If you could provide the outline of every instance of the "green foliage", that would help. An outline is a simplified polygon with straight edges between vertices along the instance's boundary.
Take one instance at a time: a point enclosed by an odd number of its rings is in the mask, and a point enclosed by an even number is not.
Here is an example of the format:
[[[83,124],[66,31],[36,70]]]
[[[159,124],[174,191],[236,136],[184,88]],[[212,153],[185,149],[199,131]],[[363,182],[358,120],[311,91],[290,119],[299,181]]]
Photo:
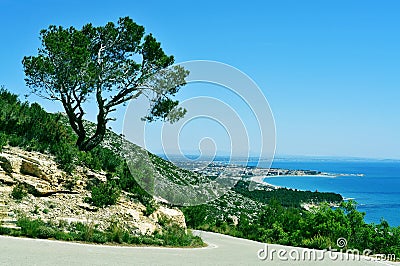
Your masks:
[[[307,247],[317,249],[328,249],[333,247],[336,246],[336,243],[332,241],[329,237],[318,235],[303,240],[302,244]]]
[[[120,157],[115,155],[115,153],[108,149],[99,146],[88,152],[80,152],[79,154],[81,162],[91,169],[98,170],[105,170],[111,173],[115,173],[120,165],[124,163],[124,160]]]
[[[29,236],[34,238],[43,237],[48,238],[52,236],[50,236],[44,232],[46,226],[45,222],[40,219],[35,220],[31,220],[27,217],[23,217],[17,220],[17,226],[21,227],[21,231],[22,235]]]
[[[65,241],[81,241],[95,243],[111,243],[137,245],[150,245],[161,246],[184,247],[200,247],[205,245],[199,236],[193,236],[191,232],[186,233],[185,230],[175,225],[165,228],[165,230],[158,232],[151,236],[145,235],[134,235],[123,229],[117,223],[113,223],[104,231],[99,230],[94,223],[87,223],[75,222],[69,223],[62,220],[56,223],[51,221],[45,222],[40,219],[31,219],[25,216],[21,216],[17,222],[17,226],[21,227],[21,231],[7,228],[0,228],[0,235],[4,234],[16,236],[23,236],[35,238],[64,240]]]
[[[88,201],[95,206],[99,207],[103,207],[111,205],[113,205],[117,202],[120,195],[120,191],[115,182],[111,180],[92,187],[91,192],[91,197]]]
[[[38,215],[39,213],[39,206],[37,205],[35,205],[34,210],[33,209],[32,213]]]
[[[320,249],[333,248],[342,248],[335,245],[338,238],[346,238],[348,242],[347,248],[352,249],[356,248],[359,250],[372,249],[375,253],[390,254],[395,254],[398,258],[400,255],[400,227],[395,228],[389,226],[387,222],[382,220],[380,224],[366,224],[364,220],[365,213],[358,212],[356,208],[356,203],[352,201],[344,202],[337,208],[331,208],[327,204],[323,204],[308,211],[300,208],[288,207],[283,207],[277,199],[272,199],[269,203],[256,218],[251,220],[245,216],[241,216],[237,225],[233,225],[226,217],[220,218],[213,216],[208,206],[204,205],[182,208],[186,218],[186,222],[189,227],[199,229],[222,233],[263,242]]]
[[[7,141],[9,145],[22,147],[28,150],[33,150],[41,152],[49,152],[56,156],[56,160],[65,171],[70,172],[74,169],[76,161],[73,155],[77,152],[71,144],[74,140],[71,130],[66,127],[60,121],[60,115],[49,114],[42,109],[38,104],[34,103],[30,105],[26,102],[21,102],[17,96],[7,91],[3,88],[0,88],[0,137],[3,143]]]
[[[81,151],[90,151],[101,143],[106,133],[107,123],[114,118],[109,117],[111,113],[115,111],[117,106],[140,96],[145,88],[153,93],[146,94],[155,96],[150,101],[152,106],[151,111],[146,118],[150,121],[160,118],[174,122],[185,114],[185,109],[175,107],[179,103],[171,99],[185,82],[188,72],[179,66],[170,67],[174,62],[173,56],[167,56],[162,49],[160,44],[151,34],[145,35],[144,27],[137,24],[129,17],[119,18],[117,25],[110,21],[104,26],[95,27],[91,24],[86,24],[80,30],[73,27],[66,28],[52,25],[40,32],[42,44],[37,56],[26,56],[23,60],[23,65],[26,78],[26,83],[33,93],[43,98],[62,102],[71,127],[78,136],[75,143]],[[97,121],[96,130],[90,131],[85,125],[83,119],[85,102],[91,98],[97,100]]]
[[[137,168],[132,168],[132,173],[129,168],[127,164],[124,160],[116,169],[115,176],[119,178],[117,180],[119,188],[123,190],[131,193],[132,197],[137,199],[141,202],[146,206],[146,210],[145,215],[149,215],[154,212],[157,207],[157,205],[152,196],[147,193],[137,182],[137,179],[141,180],[143,173],[144,172]]]
[[[186,246],[199,247],[204,246],[204,244],[200,237],[196,236],[193,236],[190,232],[186,233],[184,229],[181,228],[175,224],[174,224],[165,228],[165,230],[160,234],[156,234],[155,237],[158,238],[162,239],[162,244],[165,246]]]
[[[144,215],[148,216],[152,214],[158,207],[158,206],[155,200],[151,199],[151,200],[145,202],[146,209],[144,213]]]
[[[1,88],[0,91],[0,106],[2,107],[0,111],[0,143],[8,143],[12,146],[19,146],[27,150],[32,150],[42,152],[48,152],[54,155],[56,161],[62,169],[68,173],[72,174],[77,165],[84,165],[94,170],[102,170],[107,172],[111,179],[116,180],[92,188],[92,195],[91,202],[96,206],[105,206],[114,204],[118,200],[120,190],[124,190],[131,193],[133,197],[142,202],[146,207],[146,213],[150,214],[155,210],[156,206],[151,196],[138,185],[135,178],[130,172],[126,163],[122,158],[109,149],[99,146],[88,152],[82,152],[74,145],[76,138],[73,134],[71,128],[66,125],[64,117],[47,113],[37,104],[30,105],[19,101],[17,96]],[[67,184],[67,189],[72,189],[73,183]],[[137,175],[143,172],[138,170]]]
[[[79,163],[78,158],[77,159],[78,150],[75,146],[70,144],[66,142],[60,142],[58,143],[54,143],[54,146],[51,147],[50,150],[56,157],[56,162],[62,167],[60,168],[71,175],[75,168]]]
[[[21,185],[20,183],[15,186],[14,187],[11,193],[11,197],[16,200],[22,200],[26,195],[27,197],[27,192],[25,188],[22,184]]]
[[[12,233],[12,229],[6,227],[2,227],[1,225],[1,221],[0,224],[0,235],[11,235]]]
[[[193,228],[208,230],[260,241],[316,248],[334,247],[338,237],[345,237],[348,241],[348,248],[373,249],[375,253],[394,254],[400,258],[400,227],[392,228],[385,220],[377,224],[365,224],[364,213],[358,212],[354,202],[344,202],[337,208],[332,208],[326,203],[308,212],[300,208],[301,202],[341,202],[340,194],[307,192],[283,189],[272,191],[248,191],[247,183],[239,182],[234,189],[241,197],[250,198],[261,206],[257,206],[258,213],[246,212],[242,202],[231,202],[222,198],[207,204],[182,208],[185,214],[187,225]],[[133,199],[141,201],[146,207],[146,215],[150,214],[157,208],[153,198],[138,184],[137,180],[144,180],[151,188],[153,177],[145,165],[136,165],[135,170],[131,173],[125,161],[118,155],[109,149],[99,146],[88,152],[79,151],[75,145],[76,139],[70,127],[66,125],[64,116],[46,113],[39,105],[19,101],[17,96],[0,87],[0,147],[6,145],[19,146],[25,149],[51,153],[55,157],[61,168],[72,173],[77,165],[84,165],[92,169],[106,171],[108,182],[95,185],[91,187],[92,194],[91,203],[100,207],[115,204],[121,190],[128,192]],[[56,224],[39,220],[30,220],[22,217],[17,224],[23,228],[22,231],[0,228],[0,234],[9,234],[17,236],[23,236],[104,243],[150,244],[155,245],[201,245],[201,240],[190,235],[186,235],[182,229],[167,226],[155,236],[135,236],[116,225],[103,232],[99,231],[94,225],[77,223],[69,224],[62,223]],[[160,173],[175,181],[186,182],[178,179],[181,172],[190,177],[190,173],[181,170],[155,156],[150,154],[150,158]],[[13,190],[12,195],[15,199],[22,199],[27,190],[21,185],[17,185]],[[237,226],[233,223],[233,219],[220,209],[228,211],[242,210]],[[194,178],[187,181],[195,183],[199,180]],[[36,206],[34,213],[39,214],[40,210]]]
[[[316,192],[296,190],[284,188],[280,188],[275,190],[270,191],[264,190],[258,190],[250,191],[248,187],[249,187],[249,182],[243,181],[239,181],[234,188],[235,191],[247,197],[260,202],[268,203],[272,199],[278,200],[280,204],[286,207],[300,207],[302,203],[306,203],[313,202],[317,203],[322,202],[331,202],[338,203],[344,200],[340,194],[324,192]]]
[[[67,137],[67,133],[65,129],[58,121],[59,120],[58,115],[51,115],[44,111],[38,104],[34,103],[30,105],[26,102],[21,102],[17,96],[7,91],[3,88],[0,88],[0,104],[1,108],[0,115],[0,130],[3,134],[19,136],[19,139],[14,139],[14,141],[37,150],[44,150],[48,148],[50,143],[58,143],[62,139]]]
[[[0,152],[2,152],[3,147],[8,144],[6,143],[8,142],[7,139],[8,139],[6,134],[5,134],[1,132],[0,133]]]

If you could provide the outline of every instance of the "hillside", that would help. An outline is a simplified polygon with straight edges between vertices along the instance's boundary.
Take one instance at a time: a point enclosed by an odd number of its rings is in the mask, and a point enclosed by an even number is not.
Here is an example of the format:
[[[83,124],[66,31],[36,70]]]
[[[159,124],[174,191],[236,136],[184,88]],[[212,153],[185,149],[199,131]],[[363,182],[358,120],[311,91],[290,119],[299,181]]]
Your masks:
[[[107,178],[105,173],[93,171],[85,167],[78,167],[72,176],[59,169],[51,156],[36,152],[29,152],[15,147],[5,147],[0,155],[0,176],[1,188],[0,201],[7,204],[9,218],[19,214],[23,214],[32,219],[41,219],[45,221],[52,221],[58,223],[62,221],[70,221],[95,224],[100,230],[106,230],[115,220],[123,228],[137,234],[152,234],[157,230],[163,229],[159,223],[159,216],[168,219],[182,228],[186,228],[184,216],[178,209],[160,206],[152,213],[146,216],[146,208],[140,201],[129,198],[129,193],[123,191],[115,205],[99,207],[88,204],[86,199],[91,197],[90,191],[86,188],[96,183],[106,182]],[[25,190],[27,195],[18,200],[18,188],[23,194]],[[8,224],[13,219],[7,219]]]
[[[0,233],[35,237],[107,243],[148,244],[174,246],[203,246],[200,239],[186,232],[186,227],[207,230],[270,243],[319,248],[337,247],[336,239],[343,237],[348,240],[348,248],[369,249],[373,248],[375,252],[400,254],[400,228],[392,228],[384,221],[377,225],[364,223],[364,213],[357,212],[355,202],[341,202],[341,196],[333,193],[320,193],[258,187],[255,191],[248,191],[249,182],[244,180],[237,183],[235,187],[216,199],[209,177],[185,170],[127,141],[109,130],[102,144],[89,152],[81,152],[74,145],[76,139],[63,114],[48,114],[37,104],[22,103],[15,95],[2,89],[0,93],[0,185],[2,214],[9,216],[5,221],[13,223],[22,230],[0,227]],[[202,202],[209,199],[208,203],[192,206],[174,206],[163,199],[172,199],[174,204],[197,198]],[[311,201],[320,205],[308,211],[300,206]],[[176,185],[184,185],[184,193],[176,193]],[[341,206],[335,208],[328,207],[331,202]],[[88,121],[85,126],[93,129],[94,125]],[[156,199],[149,193],[156,188]]]
[[[187,232],[184,215],[179,209],[157,202],[139,186],[129,172],[125,162],[116,152],[119,148],[121,138],[109,132],[103,144],[109,148],[99,147],[91,152],[79,152],[74,145],[75,138],[62,114],[48,114],[39,105],[20,102],[16,96],[4,90],[0,90],[0,234],[104,243],[118,243],[175,246],[203,246],[201,239]],[[88,122],[88,128],[93,125]],[[139,151],[138,146],[133,147]]]

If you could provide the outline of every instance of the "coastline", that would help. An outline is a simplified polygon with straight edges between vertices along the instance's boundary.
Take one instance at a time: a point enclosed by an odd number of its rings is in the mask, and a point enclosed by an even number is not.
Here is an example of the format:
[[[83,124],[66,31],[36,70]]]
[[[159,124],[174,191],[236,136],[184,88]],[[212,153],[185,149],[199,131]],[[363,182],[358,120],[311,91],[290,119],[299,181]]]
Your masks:
[[[253,176],[252,182],[253,181],[258,182],[260,182],[270,187],[272,187],[275,189],[284,188],[293,189],[297,189],[297,188],[282,186],[272,184],[266,181],[267,179],[271,179],[283,177],[311,177],[332,178],[336,178],[337,176],[326,175],[322,174],[317,174],[319,175],[284,175],[270,176],[266,176],[262,177],[262,180],[259,180],[255,181]]]

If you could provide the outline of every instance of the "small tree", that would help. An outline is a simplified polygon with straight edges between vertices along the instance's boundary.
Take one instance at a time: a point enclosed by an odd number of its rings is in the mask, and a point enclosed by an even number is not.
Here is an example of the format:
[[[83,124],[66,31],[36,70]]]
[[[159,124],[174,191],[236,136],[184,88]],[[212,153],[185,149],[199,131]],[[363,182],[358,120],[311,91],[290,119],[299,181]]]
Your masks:
[[[160,44],[151,34],[145,35],[143,27],[137,24],[129,17],[120,18],[117,25],[111,22],[99,27],[95,27],[91,24],[86,24],[79,30],[72,27],[67,28],[52,26],[40,32],[42,46],[38,51],[38,55],[24,57],[23,63],[26,85],[31,88],[31,92],[46,99],[60,101],[64,108],[72,128],[76,133],[78,138],[76,143],[80,150],[85,151],[91,150],[101,142],[106,132],[106,126],[109,121],[115,119],[109,116],[117,106],[143,95],[147,96],[151,103],[149,114],[144,119],[151,121],[160,118],[172,122],[176,121],[185,114],[185,109],[177,108],[178,102],[171,99],[181,86],[185,85],[185,79],[189,72],[180,66],[171,66],[174,62],[173,56],[167,56],[162,49]],[[89,98],[94,98],[97,103],[97,126],[95,132],[90,135],[84,125],[83,120],[85,113],[83,105]]]

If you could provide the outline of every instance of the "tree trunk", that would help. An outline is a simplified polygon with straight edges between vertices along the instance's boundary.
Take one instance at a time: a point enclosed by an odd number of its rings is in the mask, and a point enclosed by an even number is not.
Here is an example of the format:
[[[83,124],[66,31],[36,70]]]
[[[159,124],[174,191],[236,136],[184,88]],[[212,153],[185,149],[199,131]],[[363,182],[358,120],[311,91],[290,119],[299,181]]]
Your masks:
[[[106,133],[106,124],[107,122],[105,113],[101,111],[98,115],[97,118],[97,125],[95,133],[89,138],[83,141],[77,142],[76,144],[78,147],[80,151],[86,151],[84,152],[90,151],[100,144],[103,140]]]
[[[97,132],[90,138],[82,143],[78,144],[77,142],[77,145],[80,151],[86,151],[84,152],[90,151],[100,144],[104,138],[105,134],[105,129],[104,132],[98,133]]]

